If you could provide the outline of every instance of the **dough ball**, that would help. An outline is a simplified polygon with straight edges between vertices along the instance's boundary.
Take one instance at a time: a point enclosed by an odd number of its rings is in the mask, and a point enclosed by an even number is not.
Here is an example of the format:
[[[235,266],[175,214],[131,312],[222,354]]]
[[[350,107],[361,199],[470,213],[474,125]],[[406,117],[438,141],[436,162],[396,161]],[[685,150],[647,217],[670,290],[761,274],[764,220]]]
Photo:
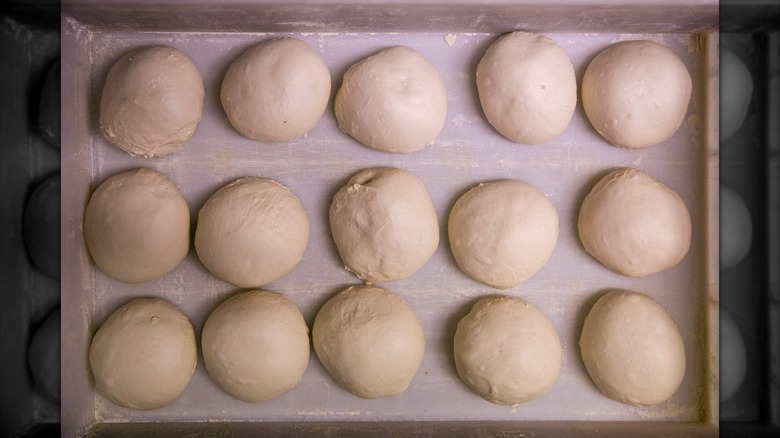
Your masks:
[[[113,278],[128,283],[139,283],[158,278],[172,270],[182,261],[189,251],[190,237],[190,214],[188,206],[176,187],[166,176],[154,170],[143,168],[120,173],[111,177],[96,189],[87,205],[84,222],[84,231],[87,245],[94,261],[103,272]]]
[[[103,135],[109,142],[133,156],[160,157],[173,153],[194,134],[202,115],[204,96],[204,85],[198,69],[186,55],[173,47],[159,45],[136,49],[118,59],[109,71],[101,98],[99,123]]]
[[[217,278],[240,287],[256,287],[270,283],[291,271],[301,260],[308,243],[310,226],[307,214],[297,197],[287,188],[272,180],[255,177],[245,177],[237,180],[221,188],[209,198],[199,212],[194,242],[198,257],[207,269]]]
[[[493,42],[477,66],[476,79],[480,102],[485,115],[492,126],[504,136],[516,143],[535,144],[546,142],[560,134],[566,129],[575,109],[577,97],[577,83],[572,63],[561,47],[548,37],[527,32],[512,32],[504,35]]]
[[[61,332],[60,328],[61,320],[61,313],[59,307],[52,312],[35,332],[30,342],[28,353],[28,362],[33,379],[35,389],[53,403],[60,405],[61,369]]]
[[[493,182],[482,183],[468,191],[457,200],[449,216],[448,231],[451,249],[458,266],[468,275],[474,279],[490,286],[501,289],[510,288],[531,277],[547,262],[555,247],[558,235],[558,216],[554,207],[544,194],[532,185],[514,180],[502,180]]]
[[[318,53],[303,41],[290,37],[282,37],[261,42],[249,48],[229,67],[221,85],[221,102],[230,122],[237,131],[248,138],[268,143],[275,143],[289,141],[304,135],[316,125],[326,108],[330,97],[331,81],[329,70]]]
[[[458,324],[454,339],[454,359],[459,376],[471,389],[490,402],[502,405],[516,405],[540,397],[549,391],[558,377],[562,359],[562,347],[554,325],[543,312],[522,299],[504,296],[480,299]]]
[[[447,92],[442,78],[434,66],[415,50],[402,46],[394,46],[385,49],[351,66],[344,75],[342,85],[335,97],[334,108],[340,129],[364,145],[383,152],[408,153],[420,150],[433,143],[444,125],[447,111]]]
[[[195,369],[197,360],[197,347],[193,328],[187,317],[174,305],[164,300],[155,298],[137,298],[124,305],[113,313],[95,333],[89,351],[89,361],[97,389],[113,402],[124,407],[137,410],[151,410],[161,408],[178,398],[186,388]]]
[[[746,65],[738,55],[725,46],[720,46],[720,54],[719,77],[720,84],[719,91],[719,113],[720,117],[719,130],[721,142],[728,140],[737,132],[742,125],[748,112],[753,90],[753,83],[751,74]]]
[[[585,319],[579,342],[584,364],[593,382],[608,397],[619,402],[639,406],[653,405],[666,401],[676,392],[685,374],[685,352],[682,339],[675,323],[663,307],[650,297],[639,293],[625,290],[612,290],[598,299]]]
[[[673,267],[685,257],[690,246],[691,236],[691,219],[685,203],[674,191],[641,171],[629,168],[621,168],[613,171],[601,179],[584,199],[580,209],[578,225],[579,236],[586,251],[611,270],[628,277],[642,277]]]
[[[40,96],[38,111],[38,127],[44,140],[51,145],[60,148],[61,136],[61,62],[58,58],[49,68],[45,77]]]
[[[339,385],[358,397],[372,399],[400,394],[406,390],[420,367],[425,347],[425,341],[422,328],[413,310],[401,296],[382,288],[361,285],[348,287],[327,301],[316,315],[312,331],[313,345],[318,358]]]
[[[726,310],[721,306],[720,310],[719,341],[720,352],[719,356],[720,372],[719,399],[721,403],[728,401],[738,390],[741,386],[746,376],[747,364],[746,350],[744,340],[738,325]]]
[[[747,256],[752,244],[752,218],[749,210],[743,198],[735,191],[721,182],[720,187],[719,232],[719,242],[720,246],[719,257],[720,270],[729,269],[737,265]]]
[[[685,64],[666,46],[650,41],[624,41],[612,45],[597,55],[589,64],[582,79],[582,103],[588,118],[599,134],[612,144],[627,148],[645,148],[662,142],[672,137],[684,121],[692,91],[692,80]]]
[[[368,284],[407,278],[423,266],[436,250],[439,240],[438,220],[432,202],[422,181],[409,172],[395,168],[372,168],[357,172],[335,195],[330,206],[329,217],[332,235],[339,253],[347,268]]]
[[[29,255],[35,266],[48,276],[54,279],[60,279],[61,245],[60,213],[61,205],[61,175],[57,173],[47,178],[35,188],[26,204],[23,219],[23,237]]]
[[[301,379],[308,364],[310,347],[308,327],[296,305],[280,294],[256,290],[236,294],[227,299],[212,312],[204,325],[201,342],[204,361],[209,374],[224,390],[237,399],[249,402],[258,402],[271,399],[295,387]]]

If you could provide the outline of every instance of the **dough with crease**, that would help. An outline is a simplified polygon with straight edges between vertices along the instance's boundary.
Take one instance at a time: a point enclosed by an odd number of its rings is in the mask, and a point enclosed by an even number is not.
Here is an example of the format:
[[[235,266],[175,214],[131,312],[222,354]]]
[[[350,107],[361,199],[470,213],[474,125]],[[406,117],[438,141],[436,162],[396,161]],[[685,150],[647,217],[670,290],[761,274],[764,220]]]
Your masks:
[[[224,390],[237,399],[249,402],[259,402],[271,399],[295,387],[301,379],[308,364],[310,347],[308,326],[300,312],[293,302],[279,294],[258,290],[236,293],[218,306],[209,316],[203,328],[201,342],[204,361],[209,374]]]
[[[361,285],[348,287],[327,301],[317,313],[312,330],[313,346],[319,359],[338,384],[358,397],[372,399],[400,394],[407,389],[421,364],[425,347],[425,341],[422,328],[413,310],[400,295],[378,287]]]
[[[89,351],[89,362],[97,389],[113,402],[124,407],[137,410],[154,410],[167,405],[179,397],[187,387],[197,362],[197,347],[193,328],[187,317],[175,306],[167,301],[156,298],[136,298],[113,312],[94,335]]]

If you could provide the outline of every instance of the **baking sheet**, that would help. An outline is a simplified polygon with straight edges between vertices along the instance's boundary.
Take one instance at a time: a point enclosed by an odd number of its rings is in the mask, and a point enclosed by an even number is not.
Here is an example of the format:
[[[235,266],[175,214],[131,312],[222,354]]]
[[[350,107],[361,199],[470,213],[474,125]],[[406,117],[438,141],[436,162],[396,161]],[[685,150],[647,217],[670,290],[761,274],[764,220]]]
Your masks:
[[[644,38],[666,44],[684,61],[694,79],[693,97],[683,127],[668,141],[644,150],[624,150],[607,144],[590,126],[579,103],[567,131],[548,143],[534,146],[512,144],[491,128],[480,110],[473,74],[481,55],[500,33],[429,32],[278,32],[274,33],[160,32],[87,29],[65,16],[62,32],[76,42],[70,62],[63,58],[63,88],[73,86],[74,108],[87,108],[88,123],[63,124],[63,198],[74,201],[63,220],[63,255],[79,273],[64,281],[63,294],[75,316],[63,324],[71,349],[63,348],[64,382],[63,427],[93,423],[165,421],[295,421],[522,420],[653,421],[706,422],[713,389],[708,323],[712,280],[707,269],[714,249],[707,245],[712,232],[711,191],[713,147],[706,140],[707,100],[714,72],[707,65],[707,46],[699,34],[546,33],[570,56],[579,82],[589,59],[615,41]],[[242,403],[221,391],[209,377],[201,359],[187,389],[179,399],[162,409],[145,413],[118,407],[95,392],[85,358],[93,331],[121,304],[137,296],[163,296],[188,314],[198,334],[209,312],[224,298],[240,290],[211,276],[198,261],[194,249],[176,269],[158,280],[138,285],[123,284],[102,274],[88,258],[79,226],[90,192],[113,173],[143,166],[163,172],[177,184],[191,209],[194,224],[198,209],[215,190],[238,177],[252,175],[275,179],[290,188],[301,200],[311,220],[311,237],[302,261],[291,273],[262,288],[285,294],[298,305],[310,327],[318,308],[334,293],[359,280],[344,269],[328,232],[327,213],[331,197],[352,174],[366,167],[395,166],[413,172],[426,184],[440,220],[441,238],[437,251],[422,269],[406,280],[379,284],[402,295],[415,309],[425,332],[427,345],[423,363],[409,389],[403,395],[374,400],[359,399],[337,386],[313,354],[303,379],[296,388],[272,400],[257,404]],[[388,45],[404,44],[420,52],[439,69],[448,90],[448,114],[444,128],[433,146],[409,155],[384,154],[365,148],[338,130],[331,104],[317,126],[304,137],[285,144],[262,144],[242,137],[229,124],[218,101],[221,79],[231,62],[252,43],[280,35],[298,37],[317,49],[332,73],[334,95],[348,66]],[[686,349],[686,374],[678,392],[668,401],[655,406],[638,408],[617,403],[603,396],[588,378],[576,347],[582,320],[596,298],[606,289],[618,287],[646,292],[662,304],[679,326]],[[193,138],[176,154],[160,159],[132,158],[105,142],[97,127],[97,108],[106,73],[116,58],[133,47],[160,43],[175,46],[190,56],[201,71],[207,91],[203,118]],[[688,206],[694,226],[690,251],[683,261],[672,269],[640,279],[625,278],[606,269],[584,251],[575,232],[579,202],[598,178],[614,167],[639,167],[676,191]],[[547,264],[532,279],[503,292],[474,282],[459,270],[450,253],[446,233],[447,214],[457,197],[476,183],[511,177],[534,184],[548,196],[560,215],[560,233],[557,247]],[[478,298],[500,294],[516,295],[536,305],[552,319],[561,339],[564,354],[560,377],[547,395],[513,408],[491,404],[472,392],[456,375],[451,348],[455,325]]]

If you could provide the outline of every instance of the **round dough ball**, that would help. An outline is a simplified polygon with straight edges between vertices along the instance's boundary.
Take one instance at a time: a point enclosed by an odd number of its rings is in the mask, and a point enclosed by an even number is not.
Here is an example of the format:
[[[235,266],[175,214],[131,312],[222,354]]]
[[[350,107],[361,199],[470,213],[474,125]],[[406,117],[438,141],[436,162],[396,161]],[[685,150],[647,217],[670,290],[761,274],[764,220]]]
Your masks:
[[[736,133],[742,125],[747,114],[753,91],[753,83],[751,74],[746,65],[738,55],[725,46],[720,46],[720,54],[719,77],[720,84],[719,91],[719,109],[720,121],[719,126],[720,142],[726,141]]]
[[[245,177],[237,180],[221,188],[209,198],[199,212],[194,242],[198,257],[206,268],[217,278],[240,287],[258,287],[269,283],[283,276],[293,269],[302,258],[308,242],[310,224],[307,214],[299,200],[289,189],[272,180],[255,177]]]
[[[721,306],[720,311],[719,338],[719,345],[720,351],[719,358],[720,370],[719,399],[721,403],[728,401],[739,390],[746,376],[747,364],[747,358],[744,340],[738,325],[726,310]]]
[[[611,172],[600,180],[585,198],[580,209],[578,225],[579,236],[586,251],[611,270],[628,277],[641,277],[662,271],[674,266],[684,258],[690,246],[691,236],[691,220],[686,205],[676,192],[637,169],[623,168]]]
[[[478,65],[476,71],[476,80],[481,106],[490,124],[504,136],[516,143],[535,144],[546,142],[562,133],[569,124],[575,109],[577,97],[577,82],[571,61],[558,44],[548,37],[527,32],[513,32],[504,35],[492,43]]]
[[[582,103],[588,118],[600,135],[614,145],[627,148],[645,148],[662,142],[672,137],[684,121],[692,91],[692,80],[687,68],[677,55],[664,45],[649,41],[624,41],[612,45],[597,55],[589,64],[582,79]]]
[[[430,197],[422,181],[409,172],[395,168],[372,168],[357,172],[335,195],[330,206],[329,217],[332,235],[339,253],[347,268],[368,284],[378,282],[398,280],[409,277],[426,263],[436,250],[439,240],[438,220]]]
[[[639,406],[653,405],[666,401],[676,392],[684,377],[686,360],[683,342],[676,325],[664,308],[653,299],[640,293],[624,290],[612,290],[599,298],[585,318],[579,342],[583,361],[590,376],[600,391],[612,399],[627,404]]]
[[[139,283],[158,278],[172,270],[182,261],[189,251],[190,237],[190,212],[187,204],[173,183],[164,175],[151,169],[141,168],[114,175],[98,187],[92,195],[85,212],[84,229],[87,245],[94,261],[103,272],[113,278],[128,283]]]
[[[334,108],[340,129],[364,145],[380,151],[394,153],[408,153],[420,150],[433,143],[444,125],[447,111],[447,92],[442,78],[434,66],[416,51],[404,46],[394,46],[385,49],[351,66],[344,75],[343,82],[335,97]]]
[[[60,279],[61,245],[60,213],[61,205],[61,174],[57,173],[47,178],[35,188],[26,204],[23,219],[23,237],[28,252],[35,266],[48,276],[54,279]]]
[[[61,138],[61,62],[59,57],[49,68],[45,77],[40,97],[38,111],[38,127],[44,140],[51,145],[60,148]]]
[[[293,140],[305,134],[315,126],[326,109],[330,97],[331,81],[329,70],[318,53],[303,41],[290,37],[283,37],[268,40],[252,46],[231,64],[223,80],[221,88],[221,102],[230,122],[237,131],[248,138],[268,143],[275,143]]]
[[[271,399],[295,387],[301,379],[308,364],[310,347],[308,327],[296,305],[280,294],[256,290],[235,294],[218,306],[211,314],[204,325],[201,342],[204,361],[209,374],[224,390],[237,399],[249,402],[258,402]]]
[[[379,287],[361,285],[348,287],[327,301],[316,315],[312,330],[313,345],[318,358],[339,385],[358,397],[372,399],[400,394],[407,389],[421,364],[425,347],[425,341],[422,328],[413,310],[401,296]]]
[[[554,207],[544,194],[532,185],[514,180],[502,180],[493,182],[482,183],[468,191],[457,200],[449,216],[448,230],[451,249],[458,266],[468,275],[474,279],[490,286],[501,289],[510,288],[531,277],[547,262],[555,247],[558,235],[558,216]]]
[[[49,400],[58,405],[60,404],[61,368],[61,339],[60,335],[61,313],[59,307],[52,312],[35,332],[30,342],[28,353],[28,362],[33,379],[35,389]]]
[[[562,358],[562,347],[556,329],[548,317],[537,308],[522,299],[504,296],[480,299],[466,316],[458,323],[454,339],[454,355],[457,371],[460,377],[471,389],[490,402],[502,405],[516,405],[544,395],[551,389],[559,374]]]
[[[752,244],[752,220],[750,212],[743,198],[735,191],[721,182],[720,186],[719,239],[720,244],[719,259],[720,270],[730,269],[740,263],[747,256]]]
[[[159,298],[136,298],[112,313],[95,334],[89,350],[89,361],[97,389],[113,402],[124,407],[137,410],[151,410],[161,408],[178,398],[186,388],[195,369],[197,361],[197,347],[193,328],[187,317],[173,304]]]
[[[205,91],[201,76],[196,66],[184,53],[172,47],[159,45],[136,49],[126,54],[116,61],[109,71],[101,98],[99,123],[103,135],[109,142],[133,156],[160,157],[176,152],[194,133],[201,118]]]

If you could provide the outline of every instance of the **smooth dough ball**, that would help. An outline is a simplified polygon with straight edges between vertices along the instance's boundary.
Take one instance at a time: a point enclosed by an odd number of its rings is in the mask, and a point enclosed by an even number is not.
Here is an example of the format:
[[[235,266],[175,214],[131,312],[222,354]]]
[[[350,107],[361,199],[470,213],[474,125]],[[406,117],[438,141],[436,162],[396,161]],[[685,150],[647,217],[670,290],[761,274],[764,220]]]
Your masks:
[[[205,91],[202,78],[195,64],[184,53],[172,47],[159,45],[133,50],[116,61],[109,71],[101,98],[99,122],[102,133],[109,142],[133,156],[161,157],[177,151],[194,133],[201,118]]]
[[[582,103],[588,118],[598,133],[612,144],[627,148],[645,148],[662,142],[672,137],[684,121],[692,91],[692,80],[686,66],[677,55],[664,45],[654,42],[641,40],[620,42],[612,45],[597,55],[589,64],[582,79]]]
[[[201,342],[204,361],[209,374],[224,390],[237,399],[249,402],[259,402],[271,399],[295,387],[301,379],[308,364],[310,347],[308,326],[300,312],[293,302],[279,294],[256,290],[235,294],[218,306],[207,319],[203,329]]]
[[[600,297],[586,316],[579,341],[583,361],[591,378],[602,393],[614,400],[627,404],[639,406],[653,405],[666,401],[676,392],[684,377],[686,359],[682,338],[675,323],[663,307],[650,297],[639,293],[625,290],[613,290]]]
[[[92,195],[85,212],[84,231],[87,245],[94,261],[103,272],[113,278],[128,283],[139,283],[158,278],[172,270],[182,261],[189,251],[190,237],[190,212],[187,204],[174,184],[165,175],[150,169],[142,168],[116,174],[100,185]]]
[[[493,287],[503,289],[510,288],[531,277],[547,262],[555,247],[558,235],[558,216],[554,207],[544,194],[532,185],[514,180],[502,180],[480,184],[471,189],[459,198],[453,207],[448,220],[448,232],[451,249],[458,266],[468,275],[476,280]]]
[[[447,111],[447,92],[442,78],[434,66],[416,51],[404,46],[394,46],[385,49],[351,66],[344,75],[343,82],[335,97],[334,108],[340,129],[364,145],[383,152],[408,153],[420,150],[433,143],[444,125]]]
[[[49,400],[58,405],[60,404],[61,370],[61,332],[60,328],[61,322],[61,312],[58,308],[52,312],[35,332],[30,342],[28,353],[28,362],[33,379],[34,388]]]
[[[159,298],[137,298],[124,305],[113,313],[95,333],[89,351],[89,361],[97,389],[113,402],[124,407],[137,410],[151,410],[161,408],[178,398],[186,388],[195,369],[197,361],[197,347],[193,328],[187,317],[173,304]]]
[[[51,145],[60,148],[61,138],[61,62],[59,57],[49,68],[45,77],[41,92],[38,109],[38,127],[44,140]]]
[[[490,402],[502,405],[516,405],[544,395],[551,389],[559,374],[562,358],[562,347],[554,325],[546,315],[528,302],[518,298],[504,296],[479,299],[468,314],[459,321],[454,338],[454,357],[457,371],[460,377],[471,389]]]
[[[725,309],[721,305],[720,312],[719,337],[719,366],[720,364],[719,399],[721,403],[730,400],[741,386],[746,376],[747,364],[747,359],[744,339],[736,322]]]
[[[422,328],[413,310],[401,296],[382,288],[361,285],[348,287],[327,301],[316,315],[312,330],[313,345],[318,358],[339,385],[358,397],[372,399],[400,394],[407,389],[421,364],[425,347],[425,341]]]
[[[35,188],[26,204],[23,219],[23,235],[26,248],[35,266],[48,276],[55,279],[60,279],[61,245],[60,211],[61,207],[61,175],[58,173],[47,178]]]
[[[734,135],[742,125],[748,112],[753,90],[753,83],[751,74],[746,65],[738,55],[725,46],[720,46],[719,81],[719,128],[720,142],[726,141]]]
[[[562,133],[569,124],[575,109],[577,97],[577,83],[572,63],[561,47],[548,37],[527,32],[514,32],[504,35],[491,44],[476,69],[476,80],[481,106],[490,124],[504,136],[516,143],[535,144],[546,142]]]
[[[318,53],[303,41],[290,37],[282,37],[261,42],[249,48],[229,67],[221,85],[221,102],[230,122],[237,131],[248,138],[268,143],[275,143],[289,141],[304,135],[315,126],[325,111],[330,97],[331,81],[329,70]]]
[[[395,168],[370,168],[355,174],[335,195],[330,206],[329,217],[332,235],[339,253],[347,268],[368,284],[407,278],[423,266],[435,252],[439,241],[439,229],[437,216],[426,188],[418,178],[409,172]]]
[[[198,257],[207,269],[217,278],[240,287],[258,287],[269,283],[283,276],[293,269],[302,258],[308,243],[310,223],[307,214],[299,200],[288,188],[272,180],[255,177],[245,177],[237,180],[221,188],[209,198],[199,212],[194,242]]]
[[[752,218],[749,210],[743,198],[734,190],[721,182],[720,187],[719,230],[719,260],[720,270],[729,269],[737,265],[747,256],[752,244]]]
[[[611,270],[628,277],[641,277],[662,271],[674,266],[682,260],[689,250],[691,239],[691,219],[687,207],[678,194],[643,172],[628,167],[612,171],[601,179],[584,199],[580,209],[578,227],[580,239],[586,251]]]

